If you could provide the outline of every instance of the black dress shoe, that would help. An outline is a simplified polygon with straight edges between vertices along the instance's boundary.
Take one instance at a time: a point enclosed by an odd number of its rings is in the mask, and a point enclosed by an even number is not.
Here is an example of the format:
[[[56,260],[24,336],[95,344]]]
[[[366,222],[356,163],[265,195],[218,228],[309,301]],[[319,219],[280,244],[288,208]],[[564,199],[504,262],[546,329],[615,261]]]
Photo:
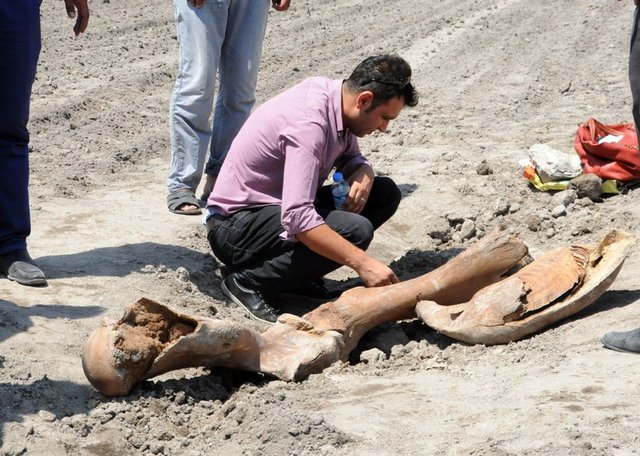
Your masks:
[[[6,275],[9,279],[24,285],[36,286],[46,284],[46,279],[44,273],[35,263],[26,249],[20,249],[0,255],[0,273]]]
[[[244,307],[253,318],[271,323],[277,322],[277,313],[266,301],[261,292],[250,288],[243,280],[241,273],[231,273],[222,281],[221,286],[223,293],[233,302]]]

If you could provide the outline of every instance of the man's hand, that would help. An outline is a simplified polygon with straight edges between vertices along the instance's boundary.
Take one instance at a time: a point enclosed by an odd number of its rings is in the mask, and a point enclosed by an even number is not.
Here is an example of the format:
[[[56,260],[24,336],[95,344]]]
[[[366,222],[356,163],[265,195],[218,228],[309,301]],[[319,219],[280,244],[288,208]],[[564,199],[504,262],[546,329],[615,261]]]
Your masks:
[[[398,283],[399,280],[393,271],[384,263],[368,255],[366,260],[356,271],[367,287],[375,287],[388,285]]]
[[[275,10],[280,11],[284,11],[288,9],[290,5],[290,0],[272,0],[272,6]]]
[[[322,224],[305,232],[296,234],[298,240],[311,250],[327,258],[354,270],[368,287],[382,286],[400,282],[394,272],[384,263],[370,256],[364,251],[348,241],[326,224]]]
[[[361,213],[365,205],[370,193],[374,178],[374,174],[372,168],[367,165],[361,165],[349,178],[350,190],[344,206],[344,210],[354,213]]]
[[[64,0],[65,5],[68,17],[71,18],[76,18],[76,21],[73,30],[76,36],[85,31],[88,25],[89,17],[89,10],[87,0]]]

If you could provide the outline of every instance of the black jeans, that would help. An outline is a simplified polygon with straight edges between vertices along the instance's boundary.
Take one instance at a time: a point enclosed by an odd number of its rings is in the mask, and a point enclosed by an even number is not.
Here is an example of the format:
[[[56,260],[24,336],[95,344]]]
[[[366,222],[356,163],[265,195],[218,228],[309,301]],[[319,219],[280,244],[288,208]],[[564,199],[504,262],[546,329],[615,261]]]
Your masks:
[[[296,288],[306,281],[319,278],[341,266],[337,263],[310,250],[302,243],[283,240],[279,235],[284,231],[281,222],[281,206],[271,205],[237,212],[215,225],[208,235],[208,240],[216,257],[225,264],[236,271],[240,271],[253,287],[266,292],[277,292]],[[366,250],[373,238],[374,231],[390,218],[397,210],[402,195],[392,179],[385,177],[376,177],[366,204],[360,215],[335,209],[330,186],[323,186],[318,192],[314,203],[317,211],[331,228],[359,248]]]

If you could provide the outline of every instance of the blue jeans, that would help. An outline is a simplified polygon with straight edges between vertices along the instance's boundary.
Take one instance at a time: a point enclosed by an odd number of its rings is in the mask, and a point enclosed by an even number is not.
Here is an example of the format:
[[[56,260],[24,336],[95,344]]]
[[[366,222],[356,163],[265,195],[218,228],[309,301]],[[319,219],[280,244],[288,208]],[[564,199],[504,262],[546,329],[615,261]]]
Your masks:
[[[0,255],[9,252],[26,248],[26,239],[31,230],[28,193],[29,171],[28,149],[29,137],[27,127],[32,86],[35,76],[40,49],[40,0],[0,1]]]
[[[179,69],[170,105],[171,169],[167,184],[169,192],[185,188],[195,191],[201,179],[208,149],[210,156],[205,170],[208,175],[216,176],[235,136],[249,115],[255,102],[255,91],[270,0],[208,0],[199,8],[192,7],[187,0],[174,0],[174,4],[179,48]],[[212,127],[210,121],[215,93],[216,74],[218,78],[218,90]]]

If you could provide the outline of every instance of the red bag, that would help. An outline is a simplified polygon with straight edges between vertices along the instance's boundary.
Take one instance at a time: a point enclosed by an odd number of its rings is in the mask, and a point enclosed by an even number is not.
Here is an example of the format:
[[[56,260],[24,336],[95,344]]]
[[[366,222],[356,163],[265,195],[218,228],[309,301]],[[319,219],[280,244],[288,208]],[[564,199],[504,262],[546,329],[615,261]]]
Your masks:
[[[589,118],[586,122],[579,125],[575,139],[574,146],[581,160],[585,173],[593,173],[604,179],[615,179],[621,181],[640,180],[640,153],[638,149],[638,140],[634,123],[625,123],[610,125],[605,125],[593,118]],[[618,142],[599,142],[608,135],[623,136]]]

